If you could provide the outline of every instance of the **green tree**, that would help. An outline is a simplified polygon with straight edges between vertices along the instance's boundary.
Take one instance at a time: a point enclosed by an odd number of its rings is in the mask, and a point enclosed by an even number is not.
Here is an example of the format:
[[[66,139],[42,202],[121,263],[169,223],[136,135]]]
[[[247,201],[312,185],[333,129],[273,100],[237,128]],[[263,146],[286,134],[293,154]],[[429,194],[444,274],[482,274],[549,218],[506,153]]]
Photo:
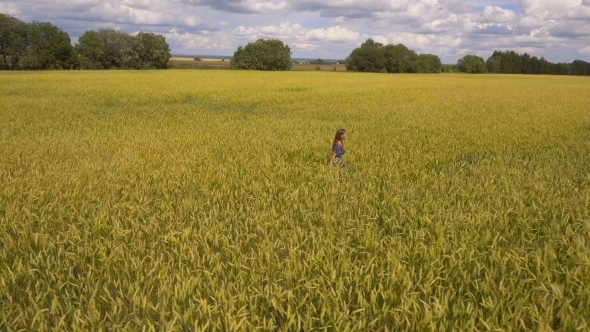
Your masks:
[[[170,48],[164,36],[148,32],[140,32],[135,38],[137,39],[136,46],[136,52],[139,56],[142,68],[148,68],[163,69],[167,68],[168,63],[171,57]]]
[[[346,67],[348,71],[371,72],[379,72],[386,71],[385,65],[386,63],[383,48],[383,44],[375,42],[373,39],[368,39],[360,46],[362,47],[354,49],[346,60]]]
[[[111,29],[100,29],[98,32],[94,31],[86,31],[79,39],[74,51],[74,55],[79,68],[84,69],[136,69],[149,68],[162,69],[166,68],[171,57],[169,45],[163,36],[147,32],[141,32],[135,36]]]
[[[556,74],[561,75],[571,75],[572,73],[572,68],[570,64],[566,63],[559,63],[557,64],[556,65]]]
[[[346,61],[347,70],[351,71],[368,72],[399,73],[414,73],[418,72],[425,73],[440,73],[442,65],[440,58],[436,55],[428,54],[417,55],[415,51],[408,49],[404,44],[391,45],[393,44],[384,45],[368,38],[360,47],[353,50]]]
[[[419,73],[440,73],[441,71],[442,63],[439,57],[435,55],[429,54],[419,54],[416,59],[416,65]]]
[[[309,61],[308,64],[319,65],[330,65],[335,63],[328,61],[327,61],[320,58],[317,58],[319,59]]]
[[[18,64],[21,57],[25,56],[27,49],[27,27],[26,23],[12,16],[0,13],[0,54],[2,57],[2,69],[6,70],[11,68],[15,69],[18,68]]]
[[[526,53],[520,57],[521,63],[521,73],[524,74],[532,74],[532,61],[533,61],[530,55]]]
[[[255,42],[251,42],[244,47],[240,46],[235,52],[231,62],[231,67],[233,68],[251,70],[278,71],[290,70],[292,66],[291,51],[290,47],[277,39],[260,39]]]
[[[74,49],[74,56],[79,68],[92,70],[97,69],[105,69],[103,64],[105,56],[101,38],[96,31],[87,31],[81,36],[80,36],[77,44]]]
[[[416,72],[416,66],[417,54],[412,50],[408,49],[405,45],[401,44],[394,45],[390,44],[383,47],[383,52],[385,64],[385,68],[388,73],[399,73]]]
[[[499,71],[499,66],[500,64],[498,60],[492,57],[490,57],[486,62],[486,68],[489,73],[498,73]]]
[[[28,49],[26,55],[22,60],[22,67],[28,69],[65,69],[69,68],[70,59],[73,49],[69,35],[51,23],[45,22],[34,22],[27,25],[28,39]]]
[[[571,65],[572,75],[590,75],[590,63],[580,60],[575,60]]]
[[[484,60],[480,57],[475,55],[467,55],[457,61],[457,67],[460,72],[476,74],[479,73],[483,73],[487,72],[486,64]]]
[[[110,29],[99,29],[98,33],[104,53],[102,61],[103,68],[108,69],[112,68],[135,69],[139,69],[141,66],[141,61],[137,52],[138,46],[136,45],[137,41],[134,37],[120,31],[108,28]]]

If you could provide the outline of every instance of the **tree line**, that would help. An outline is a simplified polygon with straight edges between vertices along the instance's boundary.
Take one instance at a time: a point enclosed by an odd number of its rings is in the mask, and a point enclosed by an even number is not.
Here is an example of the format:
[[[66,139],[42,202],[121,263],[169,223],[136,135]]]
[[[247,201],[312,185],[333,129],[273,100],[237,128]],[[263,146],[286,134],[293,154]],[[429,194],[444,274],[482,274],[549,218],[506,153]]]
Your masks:
[[[2,58],[0,69],[7,70],[24,69],[28,70],[61,69],[158,69],[167,68],[168,62],[171,57],[170,48],[164,37],[160,35],[148,32],[141,32],[135,35],[131,35],[112,29],[100,29],[96,31],[86,31],[79,39],[77,44],[73,46],[68,33],[47,22],[38,22],[26,23],[14,17],[0,13],[0,54]]]
[[[351,54],[344,62],[348,71],[395,73],[436,73],[441,71],[442,63],[438,56],[430,54],[418,54],[414,51],[401,44],[395,45],[384,45],[369,38],[361,47],[353,50]],[[236,69],[257,70],[288,70],[292,68],[291,51],[290,47],[277,39],[260,39],[245,46],[238,47],[231,61],[231,67]],[[321,64],[332,63],[320,59],[308,62],[312,64]]]
[[[395,45],[391,44],[386,45],[376,42],[372,39],[368,39],[358,48],[354,49],[346,60],[346,68],[350,71],[388,73],[437,73],[441,71],[442,63],[438,56],[430,54],[418,54],[414,51],[409,49],[403,44],[399,44]]]
[[[513,51],[495,51],[486,61],[481,57],[473,55],[468,55],[459,60],[456,67],[460,72],[473,73],[493,73],[516,74],[533,74],[556,75],[590,75],[590,63],[580,60],[576,60],[571,63],[552,63],[543,58],[537,58],[526,53],[521,55]]]
[[[429,54],[419,54],[402,44],[394,45],[384,45],[369,39],[359,47],[355,49],[346,60],[347,70],[363,72],[398,73],[429,73],[448,72],[452,70],[451,66],[442,64],[438,56]],[[543,58],[539,58],[525,54],[521,55],[513,51],[495,51],[485,62],[482,57],[475,55],[467,55],[460,59],[454,67],[457,71],[467,73],[543,74],[550,75],[590,75],[590,63],[580,60],[576,60],[571,63],[552,63]]]

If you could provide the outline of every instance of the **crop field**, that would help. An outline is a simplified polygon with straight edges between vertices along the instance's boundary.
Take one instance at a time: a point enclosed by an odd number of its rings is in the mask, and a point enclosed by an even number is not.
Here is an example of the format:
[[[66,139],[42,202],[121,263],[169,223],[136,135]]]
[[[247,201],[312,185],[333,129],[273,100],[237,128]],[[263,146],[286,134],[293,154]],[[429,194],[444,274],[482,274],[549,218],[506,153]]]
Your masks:
[[[231,65],[230,60],[222,61],[219,59],[203,58],[202,61],[195,61],[191,58],[172,57],[168,64],[170,69],[208,69],[229,70]],[[346,65],[342,64],[329,64],[315,65],[302,63],[304,64],[294,64],[291,70],[294,71],[346,71]]]
[[[0,331],[9,331],[459,331],[590,331],[590,79],[577,77],[488,75],[402,75],[312,72],[170,71],[112,71],[104,72],[0,72]],[[335,131],[342,126],[348,131],[346,170],[325,165]]]

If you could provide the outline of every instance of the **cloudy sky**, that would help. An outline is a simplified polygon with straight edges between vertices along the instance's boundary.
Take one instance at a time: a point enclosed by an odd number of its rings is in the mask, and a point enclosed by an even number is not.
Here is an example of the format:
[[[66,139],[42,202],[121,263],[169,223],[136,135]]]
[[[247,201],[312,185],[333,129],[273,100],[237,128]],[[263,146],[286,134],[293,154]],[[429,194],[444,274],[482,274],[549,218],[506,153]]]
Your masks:
[[[576,59],[590,61],[590,0],[0,0],[0,12],[15,16],[25,21],[49,21],[67,31],[74,41],[87,30],[109,27],[130,33],[149,31],[164,34],[174,54],[201,55],[232,55],[237,47],[259,38],[279,38],[291,46],[294,58],[313,58],[342,59],[369,37],[384,43],[402,43],[420,53],[431,53],[439,55],[445,63],[453,63],[465,54],[476,54],[487,58],[493,51],[510,49],[544,57],[553,62],[570,62]]]

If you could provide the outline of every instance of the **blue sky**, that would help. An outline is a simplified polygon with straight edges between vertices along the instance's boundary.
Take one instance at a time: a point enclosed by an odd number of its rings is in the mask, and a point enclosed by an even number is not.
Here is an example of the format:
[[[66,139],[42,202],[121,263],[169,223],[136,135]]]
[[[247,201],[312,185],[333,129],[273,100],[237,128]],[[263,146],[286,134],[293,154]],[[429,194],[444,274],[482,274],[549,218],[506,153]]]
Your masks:
[[[15,16],[25,21],[49,21],[68,32],[75,42],[84,31],[107,27],[130,33],[148,31],[164,34],[174,54],[205,55],[231,55],[237,47],[259,38],[279,38],[291,46],[295,58],[344,58],[368,37],[383,43],[402,43],[420,53],[438,54],[445,63],[453,63],[466,54],[478,54],[486,59],[495,50],[512,50],[544,57],[553,62],[570,62],[576,59],[590,61],[590,0],[297,0],[293,1],[283,0],[0,0],[0,12]]]

